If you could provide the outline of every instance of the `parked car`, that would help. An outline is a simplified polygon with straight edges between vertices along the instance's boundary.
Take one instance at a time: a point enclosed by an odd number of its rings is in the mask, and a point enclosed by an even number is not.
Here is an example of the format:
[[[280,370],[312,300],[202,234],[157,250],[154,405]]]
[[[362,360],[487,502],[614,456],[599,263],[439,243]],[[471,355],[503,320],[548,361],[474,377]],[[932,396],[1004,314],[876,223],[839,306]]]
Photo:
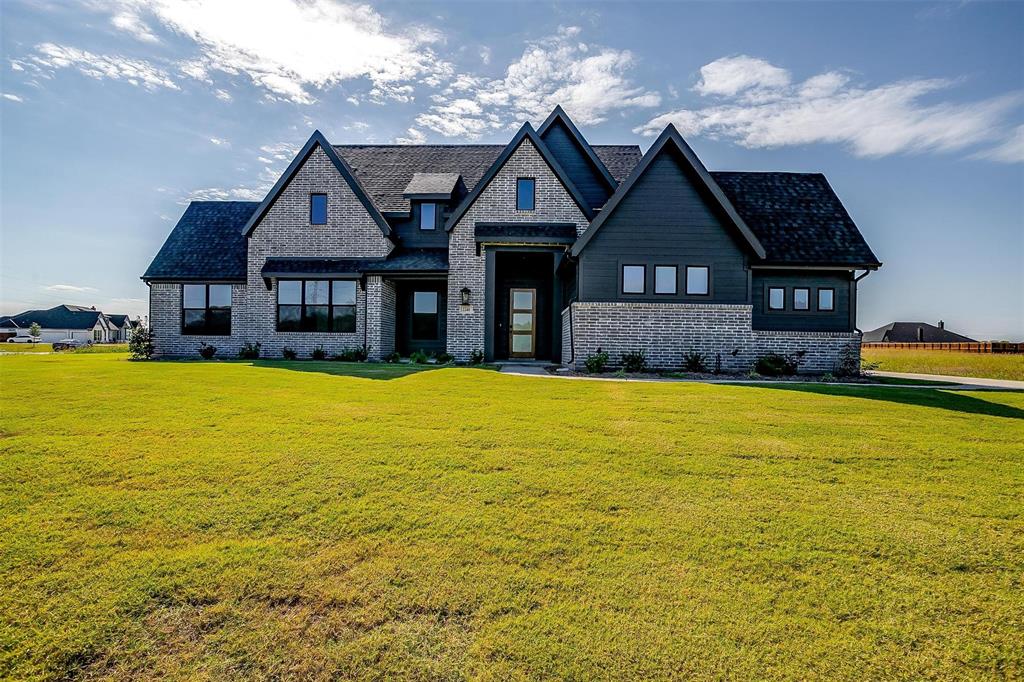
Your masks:
[[[72,350],[90,345],[92,342],[68,338],[53,343],[52,346],[53,351]]]
[[[41,343],[41,337],[37,336],[15,336],[8,339],[6,343]]]

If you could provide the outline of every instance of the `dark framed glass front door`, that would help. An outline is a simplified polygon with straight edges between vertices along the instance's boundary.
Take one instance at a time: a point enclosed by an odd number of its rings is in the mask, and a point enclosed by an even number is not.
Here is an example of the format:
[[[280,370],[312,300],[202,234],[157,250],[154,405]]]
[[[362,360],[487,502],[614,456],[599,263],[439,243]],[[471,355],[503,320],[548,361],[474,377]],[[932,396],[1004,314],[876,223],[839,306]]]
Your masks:
[[[536,328],[537,294],[536,289],[530,288],[511,288],[510,293],[510,318],[509,322],[510,336],[509,343],[510,357],[517,358],[533,358],[536,354]]]

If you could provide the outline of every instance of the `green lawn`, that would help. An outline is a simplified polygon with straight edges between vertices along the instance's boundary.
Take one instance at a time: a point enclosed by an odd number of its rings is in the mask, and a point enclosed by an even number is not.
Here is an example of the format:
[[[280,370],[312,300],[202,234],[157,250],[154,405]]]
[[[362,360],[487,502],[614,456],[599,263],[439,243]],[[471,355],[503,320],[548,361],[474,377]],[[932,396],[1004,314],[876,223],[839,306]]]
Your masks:
[[[1024,354],[993,354],[922,350],[865,348],[862,352],[863,360],[880,363],[878,369],[884,371],[980,377],[1017,380],[1024,381]]]
[[[438,369],[303,362],[131,362],[116,353],[0,357],[0,379],[8,397],[0,413],[0,679],[605,679],[1019,679],[1024,673],[1024,393],[785,384],[762,386],[580,381],[504,375],[481,369]]]
[[[29,353],[52,352],[52,344],[48,343],[13,343],[3,342],[0,346],[0,353]]]

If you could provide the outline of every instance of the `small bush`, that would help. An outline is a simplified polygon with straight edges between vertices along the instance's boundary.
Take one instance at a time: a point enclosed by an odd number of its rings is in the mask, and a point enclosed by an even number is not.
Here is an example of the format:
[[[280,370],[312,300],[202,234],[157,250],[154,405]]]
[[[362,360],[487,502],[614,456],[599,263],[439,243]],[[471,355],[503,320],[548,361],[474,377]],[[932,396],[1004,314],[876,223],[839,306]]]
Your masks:
[[[797,370],[797,362],[792,358],[778,354],[771,353],[758,358],[755,364],[755,371],[762,376],[789,376],[795,374]]]
[[[384,358],[384,362],[392,364],[399,363],[401,359],[400,355],[396,350]]]
[[[314,360],[321,360],[321,361],[326,359],[326,354],[322,346],[323,345],[318,345],[311,353],[311,358]]]
[[[638,373],[646,371],[647,367],[647,362],[644,350],[625,352],[621,357],[621,363],[625,372],[632,373]]]
[[[154,335],[151,329],[144,327],[139,327],[131,336],[129,340],[128,349],[133,359],[139,360],[146,359],[151,359],[154,352]]]
[[[282,348],[282,355],[283,359],[288,360],[296,360],[298,356],[297,351],[287,347]]]
[[[363,362],[367,360],[369,352],[368,346],[363,346],[345,349],[331,358],[333,359],[331,360],[349,362]]]
[[[474,365],[481,365],[484,361],[484,354],[482,350],[474,349],[470,355],[469,364]]]
[[[600,373],[604,371],[607,365],[609,359],[609,355],[599,347],[596,352],[588,356],[584,360],[584,365],[589,373]]]
[[[683,354],[683,370],[689,372],[707,372],[708,368],[705,355],[696,351]],[[720,356],[719,363],[720,365]]]
[[[448,364],[454,361],[454,357],[446,352],[439,352],[435,357],[436,362],[439,364]]]
[[[429,357],[425,352],[421,350],[417,350],[410,354],[410,361],[415,364],[427,364],[429,361]]]
[[[826,373],[821,376],[820,381],[823,383],[831,383],[836,381],[836,377],[831,373]]]
[[[258,343],[245,343],[239,351],[238,354],[238,358],[245,360],[255,360],[260,358],[260,348],[261,344],[257,342]]]
[[[211,360],[217,352],[217,348],[215,346],[209,345],[203,342],[198,352],[201,357],[205,360]]]

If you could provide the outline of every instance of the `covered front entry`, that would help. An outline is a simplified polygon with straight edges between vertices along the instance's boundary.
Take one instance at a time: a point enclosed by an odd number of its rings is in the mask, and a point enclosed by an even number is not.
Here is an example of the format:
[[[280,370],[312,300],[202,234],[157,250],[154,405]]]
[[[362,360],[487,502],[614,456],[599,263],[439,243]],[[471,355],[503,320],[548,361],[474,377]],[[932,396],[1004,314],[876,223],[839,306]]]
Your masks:
[[[447,281],[443,279],[430,279],[426,280],[395,280],[396,294],[396,317],[395,322],[396,350],[403,356],[407,356],[416,351],[422,351],[426,353],[442,353],[446,350],[447,304]]]
[[[488,316],[488,355],[494,359],[551,360],[560,356],[560,335],[554,333],[558,326],[556,317],[560,312],[561,288],[556,279],[556,269],[562,254],[552,250],[523,247],[522,249],[500,248],[490,254],[488,278],[492,294],[489,300],[491,304]]]

